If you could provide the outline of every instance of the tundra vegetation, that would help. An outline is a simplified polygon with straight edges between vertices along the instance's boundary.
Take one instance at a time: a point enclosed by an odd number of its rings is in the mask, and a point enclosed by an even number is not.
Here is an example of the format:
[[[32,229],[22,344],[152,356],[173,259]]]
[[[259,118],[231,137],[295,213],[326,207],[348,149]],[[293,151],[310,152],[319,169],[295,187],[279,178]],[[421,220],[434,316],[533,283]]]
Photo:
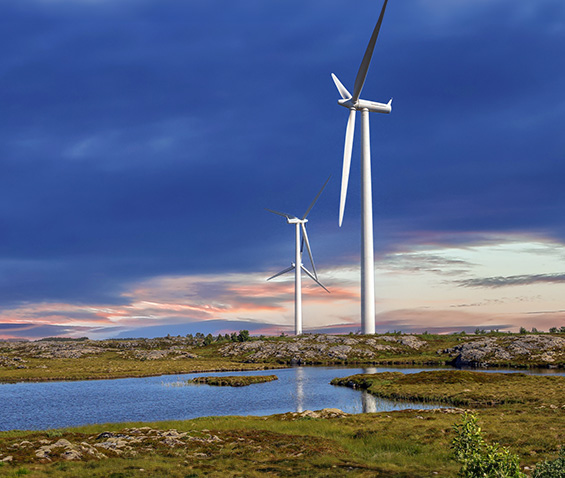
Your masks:
[[[455,365],[479,367],[565,367],[565,329],[556,329],[555,333],[510,334],[477,330],[475,335],[460,334],[444,335],[423,334],[411,335],[396,332],[372,336],[308,334],[297,337],[251,337],[247,331],[216,336],[200,334],[185,336],[170,336],[152,339],[115,339],[107,340],[69,339],[47,339],[33,342],[23,341],[18,342],[0,341],[0,382],[26,381],[99,379],[219,371],[259,370],[299,364],[310,365],[403,365]]]
[[[565,377],[441,370],[416,374],[384,373],[346,377],[335,384],[365,389],[376,396],[441,403],[446,408],[431,410],[411,410],[353,415],[334,410],[283,414],[266,417],[212,417],[176,422],[103,424],[61,430],[0,432],[0,476],[61,477],[131,477],[146,476],[189,477],[282,476],[341,477],[454,477],[464,468],[460,457],[451,447],[458,435],[457,428],[468,412],[478,414],[481,426],[477,456],[481,459],[497,453],[508,454],[510,470],[519,459],[519,472],[537,478],[562,477],[564,452],[558,450],[565,442]],[[52,341],[0,344],[1,376],[2,381],[151,375],[211,370],[237,370],[286,366],[292,363],[441,364],[469,362],[479,366],[564,367],[563,335],[559,331],[552,334],[532,333],[514,334],[486,333],[451,336],[387,334],[367,337],[314,335],[295,338],[288,337],[232,339],[231,335],[205,345],[206,336],[101,341]]]
[[[204,384],[212,386],[223,386],[238,387],[247,386],[253,384],[264,383],[276,380],[279,378],[275,375],[257,375],[255,376],[206,376],[193,378],[187,381],[188,384]]]

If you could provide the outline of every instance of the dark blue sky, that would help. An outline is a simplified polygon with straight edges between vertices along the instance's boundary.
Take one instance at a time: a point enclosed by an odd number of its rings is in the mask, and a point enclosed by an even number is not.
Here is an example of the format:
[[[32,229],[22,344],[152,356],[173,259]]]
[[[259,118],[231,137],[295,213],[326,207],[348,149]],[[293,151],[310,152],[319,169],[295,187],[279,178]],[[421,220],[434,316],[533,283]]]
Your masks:
[[[0,322],[8,329],[19,323],[34,323],[35,317],[14,312],[37,304],[128,305],[135,285],[154,278],[251,273],[268,274],[291,259],[291,230],[264,211],[265,207],[301,214],[330,173],[333,177],[312,214],[310,228],[319,267],[356,266],[359,247],[359,148],[355,147],[344,227],[337,229],[337,214],[343,142],[347,111],[337,105],[338,94],[329,75],[334,72],[350,89],[382,3],[373,1],[209,0],[205,2],[162,0],[22,0],[0,3]],[[383,102],[394,96],[392,115],[371,115],[376,257],[424,247],[469,247],[502,238],[534,236],[559,247],[565,240],[565,134],[565,3],[561,0],[464,0],[390,0],[362,97]],[[75,308],[43,322],[61,328],[81,323]]]

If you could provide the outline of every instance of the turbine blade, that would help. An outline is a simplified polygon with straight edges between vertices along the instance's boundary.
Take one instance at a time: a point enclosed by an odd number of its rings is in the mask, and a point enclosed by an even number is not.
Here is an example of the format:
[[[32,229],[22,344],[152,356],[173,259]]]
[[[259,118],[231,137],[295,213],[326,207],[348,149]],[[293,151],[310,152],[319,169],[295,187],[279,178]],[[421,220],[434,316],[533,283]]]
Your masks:
[[[330,175],[310,205],[302,218],[304,220],[312,209],[315,204],[319,198],[324,189],[329,181],[331,177],[331,175]]]
[[[301,223],[303,235],[302,237],[305,242],[308,253],[312,267],[314,275],[317,280],[317,275],[316,271],[309,241],[308,236],[306,230],[305,224]]]
[[[301,268],[305,273],[321,287],[329,293],[331,292],[309,271],[302,265]]]
[[[295,269],[295,265],[293,263],[293,265],[274,275],[267,279],[267,281],[268,281],[286,273],[291,271]]]
[[[385,0],[377,23],[371,37],[357,75],[354,86],[353,99],[354,103],[358,100],[366,78],[373,52],[381,26],[388,0]]]
[[[350,113],[347,125],[345,142],[343,163],[342,178],[340,199],[339,220],[339,226],[341,227],[343,220],[346,199],[348,184],[352,151],[355,125],[355,121],[356,109],[350,109]]]
[[[292,215],[285,213],[279,212],[266,208],[264,208],[268,211],[277,215],[284,217],[288,219],[296,219],[296,217]]]
[[[332,73],[331,75],[335,85],[343,99],[347,100],[351,98],[352,96],[351,94],[340,81],[335,74]]]

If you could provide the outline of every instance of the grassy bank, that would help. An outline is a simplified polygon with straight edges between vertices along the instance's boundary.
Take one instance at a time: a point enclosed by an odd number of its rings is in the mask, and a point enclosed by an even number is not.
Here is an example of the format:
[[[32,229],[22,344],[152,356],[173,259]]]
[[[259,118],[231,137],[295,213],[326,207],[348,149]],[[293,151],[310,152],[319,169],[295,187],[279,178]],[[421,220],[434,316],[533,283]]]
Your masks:
[[[11,457],[0,469],[0,476],[61,477],[236,477],[284,476],[335,477],[342,476],[412,478],[457,476],[458,465],[451,459],[450,443],[454,435],[452,425],[461,422],[462,409],[412,410],[355,415],[295,413],[266,417],[215,417],[147,424],[110,424],[41,432],[0,432],[0,460]],[[470,372],[445,375],[443,371],[406,376],[412,380],[402,380],[399,374],[382,374],[348,377],[349,384],[365,388],[374,393],[387,388],[404,397],[417,395],[420,399],[448,403],[465,394],[472,397],[473,408],[479,409],[480,423],[488,440],[508,447],[520,456],[522,467],[530,468],[542,460],[556,456],[558,447],[565,443],[565,408],[562,377],[532,377],[519,374],[507,379],[508,375]],[[74,451],[81,454],[80,459],[67,461]],[[502,400],[491,399],[504,393]]]
[[[456,363],[463,365],[470,360],[476,365],[494,367],[565,367],[565,334],[505,334],[493,332],[479,335],[454,334],[450,335],[406,335],[395,333],[370,336],[349,335],[339,336],[318,334],[295,337],[253,337],[241,333],[230,338],[224,337],[167,337],[154,339],[92,340],[48,340],[14,343],[0,341],[0,382],[101,379],[201,372],[257,370],[295,365],[444,365]]]
[[[213,386],[223,386],[238,387],[247,386],[253,384],[264,383],[276,380],[279,378],[275,375],[257,375],[255,376],[220,376],[222,377],[212,376],[197,377],[187,381],[188,384],[203,384]]]
[[[173,339],[161,339],[121,341],[68,341],[64,343],[41,343],[42,349],[34,348],[34,343],[21,344],[18,348],[12,344],[10,349],[0,343],[0,358],[4,358],[4,365],[0,364],[0,382],[74,380],[109,379],[115,378],[138,377],[207,372],[259,370],[285,367],[281,364],[247,363],[218,355],[218,344],[203,346],[187,345],[181,337]]]
[[[360,374],[332,380],[332,384],[368,390],[373,395],[388,399],[439,403],[456,406],[481,407],[500,405],[516,405],[532,407],[546,407],[560,409],[565,413],[565,376],[549,376],[527,375],[520,373],[485,373],[455,370],[445,371],[423,372],[412,374],[403,374],[399,372],[388,372],[373,374]]]

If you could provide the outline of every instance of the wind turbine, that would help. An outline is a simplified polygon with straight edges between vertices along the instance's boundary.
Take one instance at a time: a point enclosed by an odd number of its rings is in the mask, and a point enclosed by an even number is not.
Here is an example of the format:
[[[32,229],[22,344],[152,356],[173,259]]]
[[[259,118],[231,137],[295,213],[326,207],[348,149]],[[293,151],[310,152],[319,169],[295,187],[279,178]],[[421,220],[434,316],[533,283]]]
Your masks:
[[[330,178],[328,178],[306,211],[301,219],[293,215],[276,211],[269,209],[265,210],[286,218],[288,224],[295,224],[295,262],[289,267],[267,279],[268,281],[293,270],[295,271],[295,335],[302,335],[302,295],[301,291],[302,281],[302,271],[304,271],[312,280],[329,293],[329,290],[319,281],[315,267],[309,240],[305,225],[308,221],[306,218],[317,201],[328,182]],[[302,255],[305,244],[309,256],[312,267],[312,273],[302,264]]]
[[[349,176],[354,133],[356,112],[361,111],[362,120],[361,137],[362,148],[361,155],[362,236],[361,267],[361,325],[363,334],[375,334],[374,260],[373,227],[370,147],[369,112],[390,113],[392,109],[392,99],[386,104],[360,99],[360,95],[366,78],[375,45],[381,26],[388,0],[385,0],[378,20],[366,50],[354,84],[353,95],[348,91],[332,72],[332,78],[342,98],[337,103],[350,110],[346,129],[339,214],[339,226],[341,227],[343,219]]]

